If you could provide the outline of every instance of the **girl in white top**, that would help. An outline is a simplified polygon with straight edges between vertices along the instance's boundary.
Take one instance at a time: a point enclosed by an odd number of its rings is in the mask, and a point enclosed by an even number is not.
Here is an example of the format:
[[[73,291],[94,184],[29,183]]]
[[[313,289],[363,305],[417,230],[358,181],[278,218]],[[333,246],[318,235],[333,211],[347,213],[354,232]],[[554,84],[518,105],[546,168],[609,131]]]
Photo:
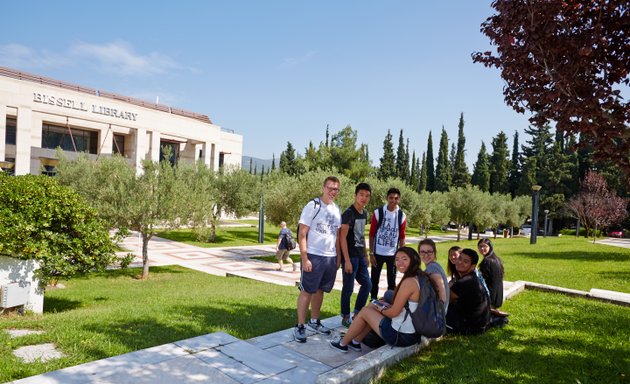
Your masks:
[[[414,249],[409,247],[403,247],[398,249],[395,255],[395,262],[397,270],[403,274],[402,279],[395,289],[393,301],[391,305],[381,302],[373,302],[363,308],[353,320],[351,326],[341,340],[330,342],[331,347],[345,353],[350,348],[359,352],[361,348],[360,343],[371,330],[375,331],[388,345],[397,346],[407,346],[418,343],[420,336],[416,334],[410,315],[405,319],[405,304],[409,304],[410,311],[414,312],[417,308],[420,300],[420,291],[417,278],[420,266],[420,257]]]

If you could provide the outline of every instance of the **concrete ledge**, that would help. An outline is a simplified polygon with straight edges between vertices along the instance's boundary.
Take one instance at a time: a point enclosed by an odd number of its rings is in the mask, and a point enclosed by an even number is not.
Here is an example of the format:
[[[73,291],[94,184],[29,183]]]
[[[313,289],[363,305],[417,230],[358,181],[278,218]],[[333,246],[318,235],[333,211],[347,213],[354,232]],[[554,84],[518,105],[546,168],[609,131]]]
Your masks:
[[[385,345],[350,362],[340,367],[319,376],[316,383],[366,383],[372,380],[379,378],[387,367],[415,354],[430,344],[429,340],[423,337],[420,343],[412,346],[402,348]]]
[[[595,300],[602,301],[624,306],[630,306],[630,294],[626,293],[592,288],[589,292],[564,288],[555,286],[530,282],[520,282],[525,284],[525,288],[539,291],[565,294],[570,296],[579,297]]]
[[[583,291],[577,290],[560,287],[530,282],[525,282],[526,289],[530,289],[535,290],[546,292],[552,292],[565,294],[571,296],[581,297],[588,298],[590,293]]]
[[[526,289],[526,282],[524,281],[518,281],[511,283],[510,286],[504,289],[504,299],[506,300],[510,299],[518,294],[522,292]]]
[[[626,293],[619,292],[599,289],[592,288],[590,292],[590,296],[594,299],[597,299],[616,304],[626,306],[630,306],[630,294]]]

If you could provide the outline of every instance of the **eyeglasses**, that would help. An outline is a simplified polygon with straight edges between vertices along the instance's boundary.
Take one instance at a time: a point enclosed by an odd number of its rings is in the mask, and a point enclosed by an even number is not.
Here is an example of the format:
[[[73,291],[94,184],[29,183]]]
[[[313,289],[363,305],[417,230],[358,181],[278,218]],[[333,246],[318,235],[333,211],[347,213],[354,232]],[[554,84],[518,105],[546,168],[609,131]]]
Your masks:
[[[330,191],[334,192],[338,192],[341,190],[338,188],[326,186],[326,188]]]
[[[435,253],[432,251],[420,251],[419,254],[424,255],[432,255]]]

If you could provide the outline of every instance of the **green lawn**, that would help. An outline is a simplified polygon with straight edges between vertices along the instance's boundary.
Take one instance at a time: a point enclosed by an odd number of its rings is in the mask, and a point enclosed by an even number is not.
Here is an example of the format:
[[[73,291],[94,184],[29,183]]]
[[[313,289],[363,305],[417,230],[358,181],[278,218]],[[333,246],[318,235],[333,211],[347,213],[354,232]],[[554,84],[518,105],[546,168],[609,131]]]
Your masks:
[[[45,334],[12,339],[4,332],[0,332],[0,383],[108,357],[209,333],[221,331],[242,339],[246,339],[288,328],[296,323],[297,288],[285,287],[245,279],[217,277],[179,267],[151,268],[150,277],[147,281],[133,279],[138,270],[109,271],[105,273],[64,281],[66,288],[46,291],[44,315],[10,316],[0,317],[0,329],[26,329],[45,330]],[[67,357],[45,363],[22,364],[10,351],[20,346],[53,342]],[[322,317],[330,317],[338,314],[339,292],[333,291],[324,302]]]
[[[237,246],[256,245],[260,244],[258,241],[258,226],[252,224],[248,227],[219,227],[216,232],[216,237],[215,242],[199,241],[191,230],[187,229],[181,229],[158,232],[156,235],[167,239],[205,248]],[[280,228],[266,223],[264,230],[264,244],[275,244],[280,230]]]

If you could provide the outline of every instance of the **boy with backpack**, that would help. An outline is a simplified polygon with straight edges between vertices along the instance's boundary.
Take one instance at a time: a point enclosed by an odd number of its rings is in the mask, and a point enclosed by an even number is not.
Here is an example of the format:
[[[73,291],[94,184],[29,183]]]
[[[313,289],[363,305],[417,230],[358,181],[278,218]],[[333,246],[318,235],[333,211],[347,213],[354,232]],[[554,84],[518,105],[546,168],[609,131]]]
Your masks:
[[[278,271],[283,271],[283,261],[288,262],[292,267],[294,273],[297,269],[297,265],[293,263],[293,262],[290,256],[290,251],[296,247],[296,243],[294,239],[293,234],[291,230],[287,228],[286,222],[282,221],[280,225],[281,229],[277,240],[276,253],[276,257],[278,261],[279,265]]]
[[[401,194],[399,189],[392,187],[387,191],[387,204],[375,210],[372,216],[369,235],[370,247],[371,279],[372,286],[371,295],[372,300],[378,299],[379,283],[382,267],[386,263],[388,290],[394,290],[396,286],[396,268],[394,264],[394,256],[397,249],[405,245],[406,217],[398,205],[400,200]]]
[[[319,318],[324,293],[332,290],[340,263],[339,230],[341,223],[341,214],[338,206],[333,202],[340,190],[340,182],[337,177],[329,176],[324,181],[321,196],[310,201],[303,209],[299,221],[298,236],[301,260],[301,277],[298,287],[300,291],[297,303],[297,313],[298,321],[294,329],[293,334],[296,341],[302,343],[306,343],[306,327],[315,332],[326,335],[331,335],[331,330],[322,324]],[[307,324],[306,318],[309,305],[311,309],[311,318]]]
[[[368,259],[365,238],[365,230],[367,215],[365,208],[369,202],[371,195],[371,186],[366,183],[359,183],[355,189],[355,196],[353,205],[346,209],[342,215],[340,232],[341,258],[343,281],[341,296],[341,304],[342,326],[349,327],[353,318],[365,305],[371,290],[371,282],[368,270]],[[352,319],[350,313],[350,306],[351,296],[353,292],[355,279],[361,285],[356,299]]]

